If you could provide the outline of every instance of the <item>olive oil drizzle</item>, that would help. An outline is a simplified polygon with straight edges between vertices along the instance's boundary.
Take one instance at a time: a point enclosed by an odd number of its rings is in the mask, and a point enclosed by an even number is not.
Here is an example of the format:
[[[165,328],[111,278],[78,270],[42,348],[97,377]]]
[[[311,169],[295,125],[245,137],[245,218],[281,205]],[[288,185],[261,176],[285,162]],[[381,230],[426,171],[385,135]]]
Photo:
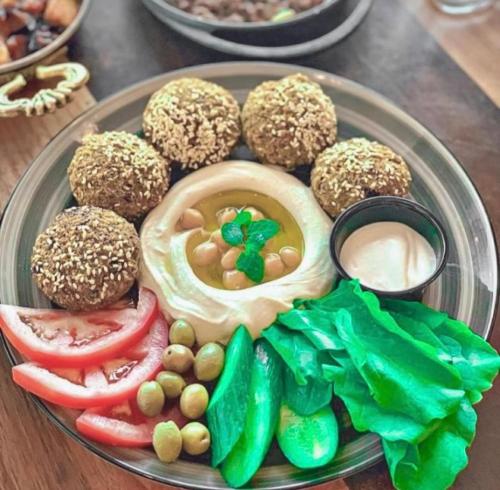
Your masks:
[[[285,207],[271,197],[257,192],[246,190],[231,190],[221,192],[207,197],[199,201],[193,208],[198,210],[203,214],[205,221],[204,230],[194,234],[188,241],[186,250],[189,263],[197,277],[206,284],[219,289],[225,289],[222,280],[224,270],[218,260],[213,264],[206,266],[197,266],[193,260],[193,252],[196,247],[207,240],[207,232],[211,233],[220,228],[217,218],[217,214],[221,209],[233,207],[240,210],[251,206],[262,212],[264,216],[279,223],[280,227],[279,233],[267,242],[262,252],[263,255],[270,253],[278,253],[282,247],[293,247],[298,250],[302,257],[304,253],[304,243],[302,233],[296,221]],[[264,276],[263,282],[270,282],[271,278]],[[286,268],[283,275],[290,273],[292,269]],[[250,286],[256,285],[250,282]]]

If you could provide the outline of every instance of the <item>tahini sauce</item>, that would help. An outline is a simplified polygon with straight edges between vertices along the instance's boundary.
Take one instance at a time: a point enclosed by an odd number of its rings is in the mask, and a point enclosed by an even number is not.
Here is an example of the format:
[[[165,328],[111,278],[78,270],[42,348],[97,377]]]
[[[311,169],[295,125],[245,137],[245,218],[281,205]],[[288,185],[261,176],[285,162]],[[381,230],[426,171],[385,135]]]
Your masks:
[[[362,227],[352,233],[343,244],[340,254],[340,263],[348,274],[353,278],[358,278],[362,285],[382,291],[399,291],[417,286],[429,278],[436,269],[436,256],[431,246],[424,237],[407,225],[397,222],[376,222]]]

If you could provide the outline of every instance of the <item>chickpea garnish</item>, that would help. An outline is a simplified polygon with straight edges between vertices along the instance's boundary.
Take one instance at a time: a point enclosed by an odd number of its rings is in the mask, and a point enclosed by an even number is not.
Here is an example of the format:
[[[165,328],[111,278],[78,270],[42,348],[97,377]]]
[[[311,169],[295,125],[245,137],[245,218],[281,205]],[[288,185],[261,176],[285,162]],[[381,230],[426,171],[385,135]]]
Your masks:
[[[248,207],[244,209],[244,210],[250,213],[252,217],[252,221],[256,221],[264,219],[264,216],[262,212],[253,207]]]
[[[218,260],[219,256],[219,250],[216,244],[212,242],[204,242],[197,246],[193,251],[193,259],[196,265],[203,266],[211,265]]]
[[[219,229],[215,231],[210,235],[210,241],[216,244],[221,251],[223,252],[229,249],[230,245],[226,243],[222,236],[221,230]]]
[[[187,208],[183,213],[180,219],[180,224],[182,228],[186,229],[201,228],[204,226],[205,222],[204,218],[201,212],[196,209],[192,208]]]
[[[216,215],[218,220],[219,226],[221,226],[226,223],[228,223],[232,221],[236,218],[237,214],[237,209],[233,207],[228,207],[230,208],[224,208],[218,211]]]
[[[286,267],[294,269],[300,264],[302,258],[299,252],[295,247],[287,246],[280,249],[279,254]]]
[[[249,282],[246,276],[243,272],[236,270],[231,270],[229,271],[224,271],[223,276],[223,284],[226,289],[231,290],[237,290],[245,288],[249,286]]]
[[[221,266],[226,270],[230,270],[235,269],[237,260],[240,254],[241,254],[241,250],[240,249],[236,247],[231,247],[222,257],[221,262]]]
[[[265,275],[272,278],[276,278],[281,276],[284,272],[285,266],[279,254],[274,253],[270,253],[266,255],[264,262],[264,267]]]

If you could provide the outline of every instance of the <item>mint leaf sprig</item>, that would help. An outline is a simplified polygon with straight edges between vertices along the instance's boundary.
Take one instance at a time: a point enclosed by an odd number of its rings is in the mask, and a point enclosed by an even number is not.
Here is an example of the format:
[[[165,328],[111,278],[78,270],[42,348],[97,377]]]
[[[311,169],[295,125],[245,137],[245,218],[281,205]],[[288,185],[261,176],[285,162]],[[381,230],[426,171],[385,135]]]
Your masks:
[[[264,219],[256,221],[252,221],[252,215],[247,211],[239,211],[234,220],[223,225],[221,229],[222,237],[226,243],[232,246],[244,245],[244,250],[240,255],[236,263],[236,269],[244,273],[250,279],[256,283],[262,282],[264,275],[264,260],[260,253],[266,244],[268,240],[275,236],[280,230],[279,223],[271,219]]]

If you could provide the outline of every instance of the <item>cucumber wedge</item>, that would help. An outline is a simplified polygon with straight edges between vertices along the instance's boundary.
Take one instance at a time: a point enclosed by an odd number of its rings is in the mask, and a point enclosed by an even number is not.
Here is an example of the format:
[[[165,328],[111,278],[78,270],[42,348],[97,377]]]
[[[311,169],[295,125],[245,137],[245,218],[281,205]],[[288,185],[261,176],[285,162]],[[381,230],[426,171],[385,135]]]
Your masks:
[[[290,463],[299,468],[316,468],[324,465],[331,461],[335,455],[338,445],[338,425],[334,413],[330,406],[324,407],[314,414],[309,416],[301,416],[292,411],[284,402],[280,409],[280,418],[276,434],[279,446]]]
[[[212,442],[212,464],[215,468],[225,459],[240,437],[243,431],[247,412],[253,355],[251,336],[245,326],[241,325],[234,333],[226,349],[224,369],[211,398],[206,414]]]
[[[262,339],[255,343],[248,409],[244,429],[238,441],[223,463],[221,469],[222,475],[230,487],[238,488],[246,484],[259,469],[269,449],[276,427],[278,419],[281,399],[282,373],[282,365],[279,356],[266,340]]]

